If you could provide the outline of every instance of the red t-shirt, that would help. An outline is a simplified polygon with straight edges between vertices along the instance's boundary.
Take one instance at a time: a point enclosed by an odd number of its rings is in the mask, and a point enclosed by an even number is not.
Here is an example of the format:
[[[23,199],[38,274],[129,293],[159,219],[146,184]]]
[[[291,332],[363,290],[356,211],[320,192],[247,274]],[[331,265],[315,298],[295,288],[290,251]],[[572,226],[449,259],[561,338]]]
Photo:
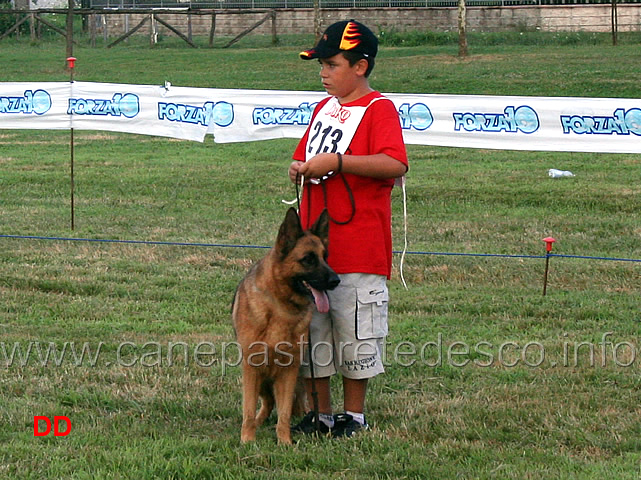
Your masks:
[[[392,262],[391,208],[391,191],[394,185],[394,179],[378,179],[350,174],[334,176],[323,182],[325,193],[322,185],[306,184],[301,201],[300,216],[304,228],[310,228],[323,210],[327,208],[332,220],[329,232],[329,252],[328,263],[338,274],[355,273],[365,273],[383,275],[390,278]],[[349,155],[368,155],[384,153],[408,166],[408,162],[397,110],[391,100],[380,100],[372,103],[367,109],[346,152],[340,152]],[[378,92],[374,92],[342,106],[346,108],[353,106],[366,106],[375,98],[383,96]],[[309,133],[309,127],[292,156],[294,160],[305,161],[305,150]],[[319,111],[331,97],[320,101],[315,109],[310,125]],[[350,198],[350,189],[354,199],[354,211]],[[353,217],[347,224],[340,224],[351,217],[353,212]],[[343,176],[350,188],[345,187]]]

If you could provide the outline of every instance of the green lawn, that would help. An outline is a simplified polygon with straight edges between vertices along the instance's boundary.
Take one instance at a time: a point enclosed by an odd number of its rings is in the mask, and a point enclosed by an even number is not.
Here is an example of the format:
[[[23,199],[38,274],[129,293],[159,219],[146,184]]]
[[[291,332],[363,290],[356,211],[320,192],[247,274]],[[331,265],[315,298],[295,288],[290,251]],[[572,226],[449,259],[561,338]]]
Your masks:
[[[265,250],[213,247],[0,239],[0,478],[227,478],[231,479],[402,478],[639,478],[641,471],[640,272],[638,263],[552,257],[547,297],[542,297],[543,259],[410,255],[404,268],[409,290],[403,289],[398,276],[399,255],[394,258],[386,374],[371,382],[367,412],[373,431],[349,441],[303,439],[291,448],[277,446],[272,418],[253,445],[239,445],[241,387],[228,309],[236,283]],[[285,172],[296,140],[221,145],[101,132],[76,132],[76,231],[69,231],[69,132],[1,130],[0,135],[0,234],[231,244],[271,245],[286,208],[280,201],[295,196]],[[620,155],[497,151],[409,146],[411,169],[408,179],[409,246],[412,251],[544,255],[543,237],[554,236],[556,253],[641,259],[641,155]],[[639,98],[640,45],[630,42],[615,48],[604,43],[519,45],[479,43],[466,60],[456,58],[457,44],[383,47],[371,84],[385,92],[620,97]],[[76,47],[76,80],[230,88],[319,90],[316,64],[298,61],[297,53],[309,39],[288,39],[276,48],[264,48],[258,40],[229,49],[188,49],[168,41],[152,50],[143,45],[122,45],[112,49]],[[1,42],[4,81],[66,81],[62,43]],[[69,416],[73,427],[68,437],[33,437],[33,416]],[[393,192],[395,248],[402,249],[401,195]],[[554,180],[547,177],[549,167],[573,171],[577,177]],[[333,402],[341,409],[338,381]]]

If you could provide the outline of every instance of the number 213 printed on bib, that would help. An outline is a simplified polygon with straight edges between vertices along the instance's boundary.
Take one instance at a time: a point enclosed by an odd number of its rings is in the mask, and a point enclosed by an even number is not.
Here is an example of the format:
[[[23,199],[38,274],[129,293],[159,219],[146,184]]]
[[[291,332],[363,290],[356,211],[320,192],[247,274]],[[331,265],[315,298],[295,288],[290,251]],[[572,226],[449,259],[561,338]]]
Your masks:
[[[312,154],[316,155],[320,153],[336,153],[338,149],[338,144],[343,137],[343,133],[341,129],[335,128],[331,125],[324,127],[322,121],[317,121],[312,128],[311,137],[308,143],[308,154]]]

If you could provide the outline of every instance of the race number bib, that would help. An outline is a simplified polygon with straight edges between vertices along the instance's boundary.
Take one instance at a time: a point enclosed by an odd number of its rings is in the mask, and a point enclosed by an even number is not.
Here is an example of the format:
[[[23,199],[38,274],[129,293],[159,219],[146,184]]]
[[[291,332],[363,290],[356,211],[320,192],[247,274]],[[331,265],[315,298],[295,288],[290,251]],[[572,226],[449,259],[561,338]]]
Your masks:
[[[366,106],[343,107],[336,97],[332,97],[321,109],[314,119],[310,129],[306,146],[306,161],[321,153],[345,153],[349,147],[368,107],[374,102],[385,97],[378,97],[374,99]]]

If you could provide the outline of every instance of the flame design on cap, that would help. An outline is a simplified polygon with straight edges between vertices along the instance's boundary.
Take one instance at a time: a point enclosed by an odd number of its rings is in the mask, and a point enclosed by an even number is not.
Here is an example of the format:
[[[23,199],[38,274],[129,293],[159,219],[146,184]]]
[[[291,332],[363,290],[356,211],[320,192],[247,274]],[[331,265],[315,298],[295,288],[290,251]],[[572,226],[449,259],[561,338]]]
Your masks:
[[[359,30],[358,25],[352,22],[348,22],[343,32],[341,40],[339,47],[340,50],[350,50],[358,46],[361,42],[360,38],[361,34]]]

